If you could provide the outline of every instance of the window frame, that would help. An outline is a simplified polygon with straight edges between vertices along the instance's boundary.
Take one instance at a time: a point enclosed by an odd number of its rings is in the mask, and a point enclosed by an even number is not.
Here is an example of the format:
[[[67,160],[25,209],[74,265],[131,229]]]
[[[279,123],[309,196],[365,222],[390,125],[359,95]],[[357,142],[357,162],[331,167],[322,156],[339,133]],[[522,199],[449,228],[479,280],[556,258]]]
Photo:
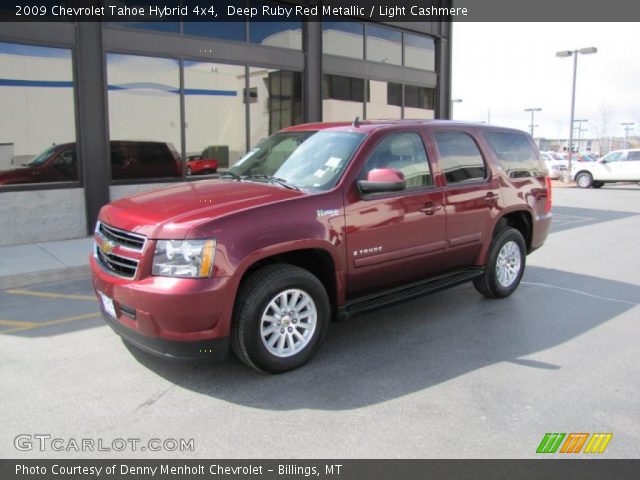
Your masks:
[[[376,141],[372,148],[370,153],[358,171],[355,180],[355,188],[360,198],[364,200],[376,200],[382,198],[401,197],[401,196],[417,194],[432,190],[438,188],[431,159],[430,158],[423,133],[418,129],[412,129],[388,132],[384,134]],[[364,179],[363,175],[369,162],[380,145],[391,136],[406,134],[408,133],[416,134],[419,139],[425,155],[427,164],[432,181],[431,185],[425,185],[414,187],[406,188],[400,191],[394,192],[364,193],[357,187],[357,182]]]
[[[457,188],[476,185],[490,181],[492,177],[492,171],[483,151],[474,135],[466,130],[448,129],[439,129],[431,131],[433,141],[433,145],[437,153],[437,164],[443,180],[445,188],[449,187],[453,187]],[[477,149],[483,162],[485,169],[485,176],[481,179],[472,179],[460,182],[449,183],[447,179],[444,166],[441,160],[442,156],[437,140],[437,133],[459,133],[464,134],[471,138]]]

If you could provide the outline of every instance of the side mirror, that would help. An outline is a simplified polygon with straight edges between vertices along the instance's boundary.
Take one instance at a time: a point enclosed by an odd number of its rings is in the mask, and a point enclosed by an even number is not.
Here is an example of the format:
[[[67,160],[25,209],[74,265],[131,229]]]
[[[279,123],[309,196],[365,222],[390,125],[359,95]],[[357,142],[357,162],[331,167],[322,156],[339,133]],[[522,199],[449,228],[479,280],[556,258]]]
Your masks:
[[[366,194],[388,192],[403,191],[406,187],[406,183],[404,175],[402,172],[396,169],[386,168],[374,169],[369,172],[366,180],[361,180],[357,183],[361,192]]]

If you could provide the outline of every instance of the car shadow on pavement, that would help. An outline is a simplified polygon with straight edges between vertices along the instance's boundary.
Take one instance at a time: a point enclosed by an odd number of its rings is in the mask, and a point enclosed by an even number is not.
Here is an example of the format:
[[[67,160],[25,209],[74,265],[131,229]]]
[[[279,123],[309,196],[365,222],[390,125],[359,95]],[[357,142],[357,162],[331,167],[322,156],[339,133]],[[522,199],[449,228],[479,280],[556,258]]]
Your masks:
[[[562,366],[527,357],[569,341],[609,321],[639,304],[640,286],[545,268],[529,267],[519,291],[511,297],[501,300],[488,300],[476,293],[471,283],[466,285],[355,317],[345,322],[332,324],[325,342],[315,358],[300,369],[280,375],[268,375],[253,371],[234,359],[220,363],[166,361],[129,347],[136,359],[150,370],[183,388],[235,404],[269,410],[315,409],[324,410],[348,410],[383,402],[410,394],[500,362],[510,362],[522,370],[521,375],[543,370],[551,375]]]

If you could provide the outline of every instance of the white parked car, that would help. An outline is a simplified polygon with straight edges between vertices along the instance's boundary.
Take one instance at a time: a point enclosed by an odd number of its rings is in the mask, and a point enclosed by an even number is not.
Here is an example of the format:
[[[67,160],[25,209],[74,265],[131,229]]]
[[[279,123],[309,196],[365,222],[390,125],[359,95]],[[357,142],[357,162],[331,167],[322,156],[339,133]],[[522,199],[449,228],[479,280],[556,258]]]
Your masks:
[[[555,180],[560,178],[567,169],[567,160],[563,159],[561,155],[560,155],[555,152],[548,152],[540,151],[541,159],[543,160],[551,178]]]
[[[599,188],[606,183],[613,182],[640,182],[640,149],[627,149],[623,150],[614,150],[595,162],[580,162],[572,165],[572,177],[580,188],[585,188],[593,187]]]

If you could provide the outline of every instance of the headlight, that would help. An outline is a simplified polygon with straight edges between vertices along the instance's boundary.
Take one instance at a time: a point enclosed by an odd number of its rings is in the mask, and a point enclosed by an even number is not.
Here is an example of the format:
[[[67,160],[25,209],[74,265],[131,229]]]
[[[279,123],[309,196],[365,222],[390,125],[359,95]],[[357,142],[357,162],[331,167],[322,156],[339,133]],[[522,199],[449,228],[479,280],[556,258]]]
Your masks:
[[[153,262],[152,274],[158,276],[180,277],[193,278],[203,278],[210,277],[214,261],[216,242],[215,240],[186,240],[182,241],[166,240],[158,240],[156,246]]]

